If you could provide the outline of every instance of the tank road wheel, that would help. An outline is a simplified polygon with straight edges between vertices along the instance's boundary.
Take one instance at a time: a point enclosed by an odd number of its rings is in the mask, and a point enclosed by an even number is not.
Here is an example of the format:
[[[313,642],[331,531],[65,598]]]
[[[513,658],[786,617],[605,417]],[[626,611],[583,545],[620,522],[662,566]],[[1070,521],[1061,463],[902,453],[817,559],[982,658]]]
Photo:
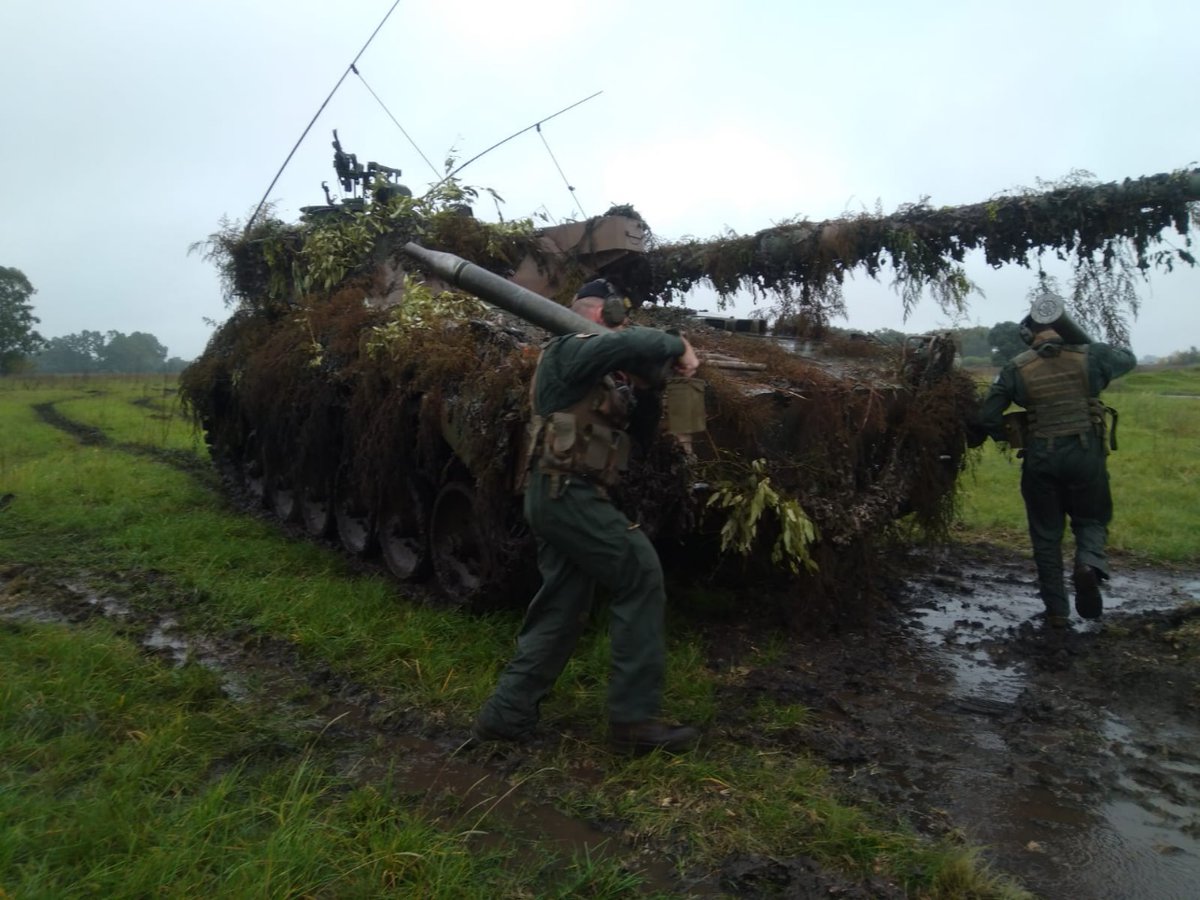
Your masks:
[[[329,482],[321,481],[302,485],[297,500],[301,522],[306,532],[312,537],[320,539],[329,537],[335,533],[335,524],[332,500],[333,491]]]
[[[283,473],[278,473],[268,470],[264,479],[264,487],[267,505],[281,521],[290,523],[296,520],[299,510],[294,482],[290,475]]]
[[[258,506],[263,506],[265,494],[265,472],[259,448],[256,441],[249,441],[246,446],[241,462],[240,471],[241,483],[251,501]]]
[[[423,481],[406,477],[398,495],[382,511],[379,518],[378,539],[383,560],[390,572],[401,581],[418,581],[428,577],[432,567],[428,531],[432,492]]]
[[[333,498],[333,514],[337,536],[345,551],[357,556],[368,556],[377,549],[374,519],[367,503],[355,491],[348,478],[343,476],[338,479]]]
[[[434,572],[439,586],[451,602],[457,605],[472,605],[479,602],[494,573],[494,564],[489,547],[480,530],[473,489],[467,484],[460,482],[449,482],[441,488],[434,504],[429,527],[430,548]]]

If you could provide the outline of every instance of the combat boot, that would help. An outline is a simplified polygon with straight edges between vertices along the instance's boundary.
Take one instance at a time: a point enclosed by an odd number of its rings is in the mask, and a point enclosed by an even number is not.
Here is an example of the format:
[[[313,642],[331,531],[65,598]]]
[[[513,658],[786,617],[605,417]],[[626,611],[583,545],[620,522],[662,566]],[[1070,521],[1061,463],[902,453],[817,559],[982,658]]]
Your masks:
[[[1100,589],[1100,574],[1094,567],[1083,564],[1077,564],[1074,570],[1075,604],[1076,610],[1081,617],[1087,619],[1095,619],[1101,617],[1103,610],[1103,601]]]
[[[660,749],[669,753],[680,753],[691,749],[698,742],[699,734],[697,729],[687,726],[665,724],[657,720],[652,719],[633,723],[610,723],[610,742],[616,752],[634,755],[641,755]]]
[[[529,730],[517,732],[504,729],[492,725],[481,716],[476,718],[470,729],[470,735],[469,746],[476,746],[482,744],[496,742],[503,742],[515,744],[526,744],[533,738],[533,731]]]

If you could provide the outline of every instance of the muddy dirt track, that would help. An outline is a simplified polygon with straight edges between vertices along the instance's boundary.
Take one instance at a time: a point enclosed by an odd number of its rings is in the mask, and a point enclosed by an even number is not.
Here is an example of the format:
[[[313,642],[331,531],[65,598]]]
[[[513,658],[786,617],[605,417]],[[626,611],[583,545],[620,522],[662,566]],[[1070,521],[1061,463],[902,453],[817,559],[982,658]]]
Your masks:
[[[825,760],[851,795],[882,805],[931,835],[953,831],[985,847],[988,859],[1042,897],[1190,898],[1200,879],[1200,694],[1195,647],[1200,629],[1200,575],[1123,565],[1111,583],[1105,620],[1064,631],[1046,630],[1028,619],[1038,610],[1029,564],[1018,555],[983,545],[912,555],[906,577],[896,582],[892,611],[869,627],[817,639],[796,638],[771,666],[747,667],[752,648],[769,639],[770,621],[707,625],[710,667],[740,675],[726,679],[714,729],[752,745],[766,740],[743,713],[762,695],[809,706],[815,721],[784,736],[785,743]],[[73,622],[100,615],[124,622],[149,650],[177,662],[190,658],[224,671],[229,695],[243,699],[247,683],[296,705],[295,716],[310,718],[344,747],[348,768],[365,778],[385,760],[406,759],[405,791],[436,805],[500,804],[496,810],[569,847],[607,845],[646,875],[650,887],[683,895],[897,897],[903,894],[887,883],[850,883],[800,856],[791,859],[739,858],[680,883],[653,848],[620,848],[619,824],[578,822],[508,789],[504,775],[521,761],[519,753],[458,750],[463,735],[422,722],[379,717],[387,699],[305,664],[284,643],[238,635],[184,634],[171,612],[165,586],[163,612],[150,617],[72,583],[10,565],[0,575],[0,611],[6,619],[52,618]],[[306,685],[298,704],[296,683]]]

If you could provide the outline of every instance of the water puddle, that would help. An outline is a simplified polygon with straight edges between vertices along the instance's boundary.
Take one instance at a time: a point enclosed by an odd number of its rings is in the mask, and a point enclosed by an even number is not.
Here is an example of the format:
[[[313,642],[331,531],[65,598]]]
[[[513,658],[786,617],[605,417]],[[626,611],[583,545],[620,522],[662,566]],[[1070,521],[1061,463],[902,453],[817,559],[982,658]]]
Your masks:
[[[1043,609],[1033,581],[1032,562],[988,562],[945,569],[912,579],[916,639],[944,674],[948,705],[967,716],[970,745],[951,746],[945,735],[931,744],[946,748],[947,759],[927,770],[916,786],[941,802],[971,839],[991,847],[989,855],[1039,893],[1055,897],[1194,898],[1200,891],[1200,722],[1194,713],[1181,715],[1170,696],[1155,699],[1152,681],[1144,693],[1127,693],[1091,683],[1096,667],[1105,667],[1104,652],[1136,656],[1137,651],[1104,641],[1104,630],[1141,615],[1171,609],[1200,597],[1200,581],[1196,577],[1135,570],[1115,573],[1105,590],[1106,616],[1100,623],[1075,621],[1069,634],[1056,633],[1030,621]]]

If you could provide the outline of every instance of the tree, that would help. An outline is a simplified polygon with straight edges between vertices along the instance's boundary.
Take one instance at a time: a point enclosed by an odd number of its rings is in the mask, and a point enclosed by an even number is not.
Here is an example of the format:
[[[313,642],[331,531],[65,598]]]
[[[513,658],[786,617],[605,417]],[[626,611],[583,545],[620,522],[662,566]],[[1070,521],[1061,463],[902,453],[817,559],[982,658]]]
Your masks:
[[[1192,345],[1189,350],[1177,351],[1169,355],[1165,361],[1170,365],[1194,365],[1200,362],[1200,352],[1195,345]]]
[[[1027,349],[1027,345],[1020,337],[1019,324],[1010,321],[995,324],[988,333],[988,340],[991,346],[992,361],[996,365],[1003,365],[1020,353]]]
[[[27,356],[37,351],[43,345],[43,339],[33,328],[40,320],[32,315],[32,306],[28,301],[36,291],[22,271],[14,268],[0,266],[0,374],[7,374],[21,368]]]
[[[961,352],[963,357],[984,358],[991,358],[993,346],[990,337],[990,329],[985,326],[977,326],[958,330],[958,335],[961,345]]]
[[[37,370],[48,373],[87,373],[99,370],[101,356],[105,346],[105,337],[99,332],[86,330],[79,333],[49,339],[43,351],[34,358]]]
[[[155,336],[147,333],[137,332],[127,335],[111,330],[107,335],[107,341],[100,355],[100,369],[105,372],[138,373],[162,371],[167,357],[167,348],[161,344]]]

